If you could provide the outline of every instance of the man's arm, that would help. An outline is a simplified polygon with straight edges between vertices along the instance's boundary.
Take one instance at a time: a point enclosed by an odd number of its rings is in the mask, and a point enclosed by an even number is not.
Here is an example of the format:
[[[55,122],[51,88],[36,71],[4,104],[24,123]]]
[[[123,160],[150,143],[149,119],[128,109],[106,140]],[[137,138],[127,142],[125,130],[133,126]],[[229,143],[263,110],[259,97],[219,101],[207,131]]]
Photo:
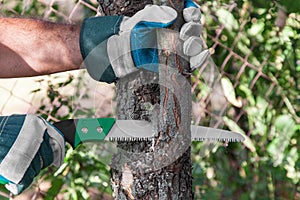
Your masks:
[[[79,42],[80,26],[76,25],[66,25],[53,23],[40,20],[13,18],[0,18],[0,78],[23,77],[42,75],[65,71],[71,70],[79,68],[82,62],[82,57],[80,53]]]

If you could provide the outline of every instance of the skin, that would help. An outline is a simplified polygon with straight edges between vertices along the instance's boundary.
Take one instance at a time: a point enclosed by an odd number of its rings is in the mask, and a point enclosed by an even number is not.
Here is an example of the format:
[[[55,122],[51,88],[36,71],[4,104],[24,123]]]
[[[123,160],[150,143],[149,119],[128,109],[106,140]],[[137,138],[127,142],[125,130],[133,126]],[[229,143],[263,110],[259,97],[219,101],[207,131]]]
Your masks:
[[[12,18],[0,18],[0,78],[6,78],[27,77],[50,74],[60,72],[79,69],[82,62],[82,57],[80,53],[79,42],[80,26],[76,25],[70,25],[53,23],[40,20]]]
[[[67,25],[48,22],[40,20],[12,18],[0,18],[0,78],[10,78],[27,77],[50,74],[65,71],[79,69],[83,61],[81,56],[79,44],[80,26],[76,25]],[[19,164],[18,160],[15,160],[17,166]]]

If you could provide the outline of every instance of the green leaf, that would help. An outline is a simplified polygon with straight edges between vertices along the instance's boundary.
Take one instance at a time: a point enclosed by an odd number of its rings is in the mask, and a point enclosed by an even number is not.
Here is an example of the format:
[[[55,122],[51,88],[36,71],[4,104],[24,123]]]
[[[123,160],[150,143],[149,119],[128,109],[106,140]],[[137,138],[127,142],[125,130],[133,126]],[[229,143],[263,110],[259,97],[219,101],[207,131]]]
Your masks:
[[[223,77],[221,80],[221,84],[223,89],[224,94],[227,100],[233,105],[239,108],[243,107],[242,106],[242,102],[241,99],[237,99],[236,97],[235,90],[231,82],[227,77]]]
[[[285,8],[285,10],[289,13],[295,12],[296,13],[300,13],[300,1],[298,0],[278,0],[278,3]]]
[[[256,100],[255,106],[247,106],[245,109],[247,113],[250,130],[251,130],[253,135],[257,135],[258,134],[262,136],[266,133],[268,126],[267,128],[266,121],[266,112],[269,104],[268,103],[265,99],[259,96],[258,96]]]
[[[300,173],[298,169],[297,168],[296,163],[299,158],[298,150],[297,147],[293,147],[289,152],[287,155],[286,159],[287,161],[287,165],[286,163],[285,168],[287,171],[287,177],[293,180],[294,184],[297,184],[300,180]]]
[[[243,142],[246,147],[252,152],[256,152],[256,149],[252,141],[251,140],[245,133],[238,125],[237,123],[225,116],[224,115],[223,119],[226,126],[228,126],[228,128],[232,131],[239,133],[245,138],[244,142]]]
[[[51,183],[51,187],[47,192],[45,196],[45,200],[49,200],[53,199],[57,196],[61,189],[64,183],[62,179],[55,178]]]
[[[217,15],[219,20],[225,27],[227,29],[231,31],[232,30],[237,30],[239,27],[237,20],[235,19],[232,13],[227,10],[226,10],[222,8],[221,7],[218,11],[217,9],[216,15]]]
[[[250,36],[257,36],[257,35],[262,33],[265,27],[265,24],[263,20],[260,20],[256,22],[257,23],[252,24],[251,28],[247,31]]]
[[[6,200],[8,199],[10,195],[9,196],[9,192],[2,183],[1,185],[0,183],[0,190],[1,194],[0,195],[0,200],[4,199],[3,200],[5,199]]]
[[[244,43],[240,42],[238,42],[237,46],[240,51],[245,55],[247,55],[251,53],[251,51]]]
[[[285,151],[289,144],[291,138],[295,132],[295,126],[296,124],[293,119],[290,115],[282,115],[278,117],[277,117],[274,123],[275,128],[277,135],[277,137],[268,145],[267,150],[273,159],[274,163],[274,166],[278,166],[282,163],[285,156]]]
[[[242,83],[239,87],[240,92],[241,91],[246,95],[247,99],[247,100],[250,104],[251,105],[255,105],[255,100],[253,95],[252,92],[247,85],[243,84]]]
[[[67,168],[68,164],[69,163],[63,163],[60,167],[54,174],[54,176],[58,176],[59,174],[63,173],[63,171]]]
[[[265,0],[252,0],[252,3],[254,7],[263,8],[269,8],[270,6],[270,2]]]
[[[36,93],[42,90],[39,88],[38,89],[32,90],[31,93]]]
[[[285,26],[280,36],[281,41],[288,43],[291,42],[297,33],[295,33],[293,29],[289,26]]]

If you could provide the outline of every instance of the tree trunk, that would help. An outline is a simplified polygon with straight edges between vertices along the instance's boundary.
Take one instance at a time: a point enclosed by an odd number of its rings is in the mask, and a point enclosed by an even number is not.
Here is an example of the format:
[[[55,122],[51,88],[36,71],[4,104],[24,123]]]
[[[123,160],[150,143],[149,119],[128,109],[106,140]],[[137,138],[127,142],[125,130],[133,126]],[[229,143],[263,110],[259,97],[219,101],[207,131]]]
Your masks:
[[[171,31],[161,30],[157,32],[160,48],[159,52],[160,68],[159,74],[155,74],[144,70],[140,70],[133,75],[119,80],[117,84],[117,111],[118,119],[141,119],[149,121],[156,125],[158,133],[153,141],[125,142],[118,142],[118,152],[114,157],[111,164],[111,182],[114,199],[193,199],[192,184],[192,166],[190,156],[190,149],[191,93],[189,81],[189,76],[184,72],[189,71],[189,64],[180,56],[182,49],[178,36],[178,31],[183,22],[182,18],[183,0],[148,0],[144,1],[130,0],[99,0],[100,8],[105,15],[124,15],[131,16],[147,4],[169,5],[178,11],[178,19],[172,27],[175,31]]]

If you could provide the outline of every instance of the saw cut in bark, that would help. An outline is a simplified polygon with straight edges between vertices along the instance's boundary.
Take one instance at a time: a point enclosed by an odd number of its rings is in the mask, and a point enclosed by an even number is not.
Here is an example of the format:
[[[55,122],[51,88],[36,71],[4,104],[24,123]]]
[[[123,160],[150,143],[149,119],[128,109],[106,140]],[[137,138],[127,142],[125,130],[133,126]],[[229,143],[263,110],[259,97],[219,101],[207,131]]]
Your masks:
[[[161,30],[157,31],[158,40],[160,45],[159,50],[160,70],[158,74],[143,70],[139,70],[132,75],[126,77],[119,80],[116,85],[117,89],[117,115],[118,119],[141,119],[149,121],[156,125],[156,138],[151,141],[118,142],[118,152],[114,156],[111,163],[111,183],[113,191],[113,198],[119,199],[193,199],[192,184],[192,166],[190,156],[190,152],[191,92],[188,73],[186,73],[190,68],[188,63],[180,55],[181,48],[178,36],[178,32],[183,22],[182,16],[183,4],[183,0],[156,0],[152,1],[122,0],[99,0],[99,9],[106,15],[124,15],[131,16],[148,4],[166,5],[172,7],[178,11],[178,18],[174,25],[172,25],[171,30]]]

